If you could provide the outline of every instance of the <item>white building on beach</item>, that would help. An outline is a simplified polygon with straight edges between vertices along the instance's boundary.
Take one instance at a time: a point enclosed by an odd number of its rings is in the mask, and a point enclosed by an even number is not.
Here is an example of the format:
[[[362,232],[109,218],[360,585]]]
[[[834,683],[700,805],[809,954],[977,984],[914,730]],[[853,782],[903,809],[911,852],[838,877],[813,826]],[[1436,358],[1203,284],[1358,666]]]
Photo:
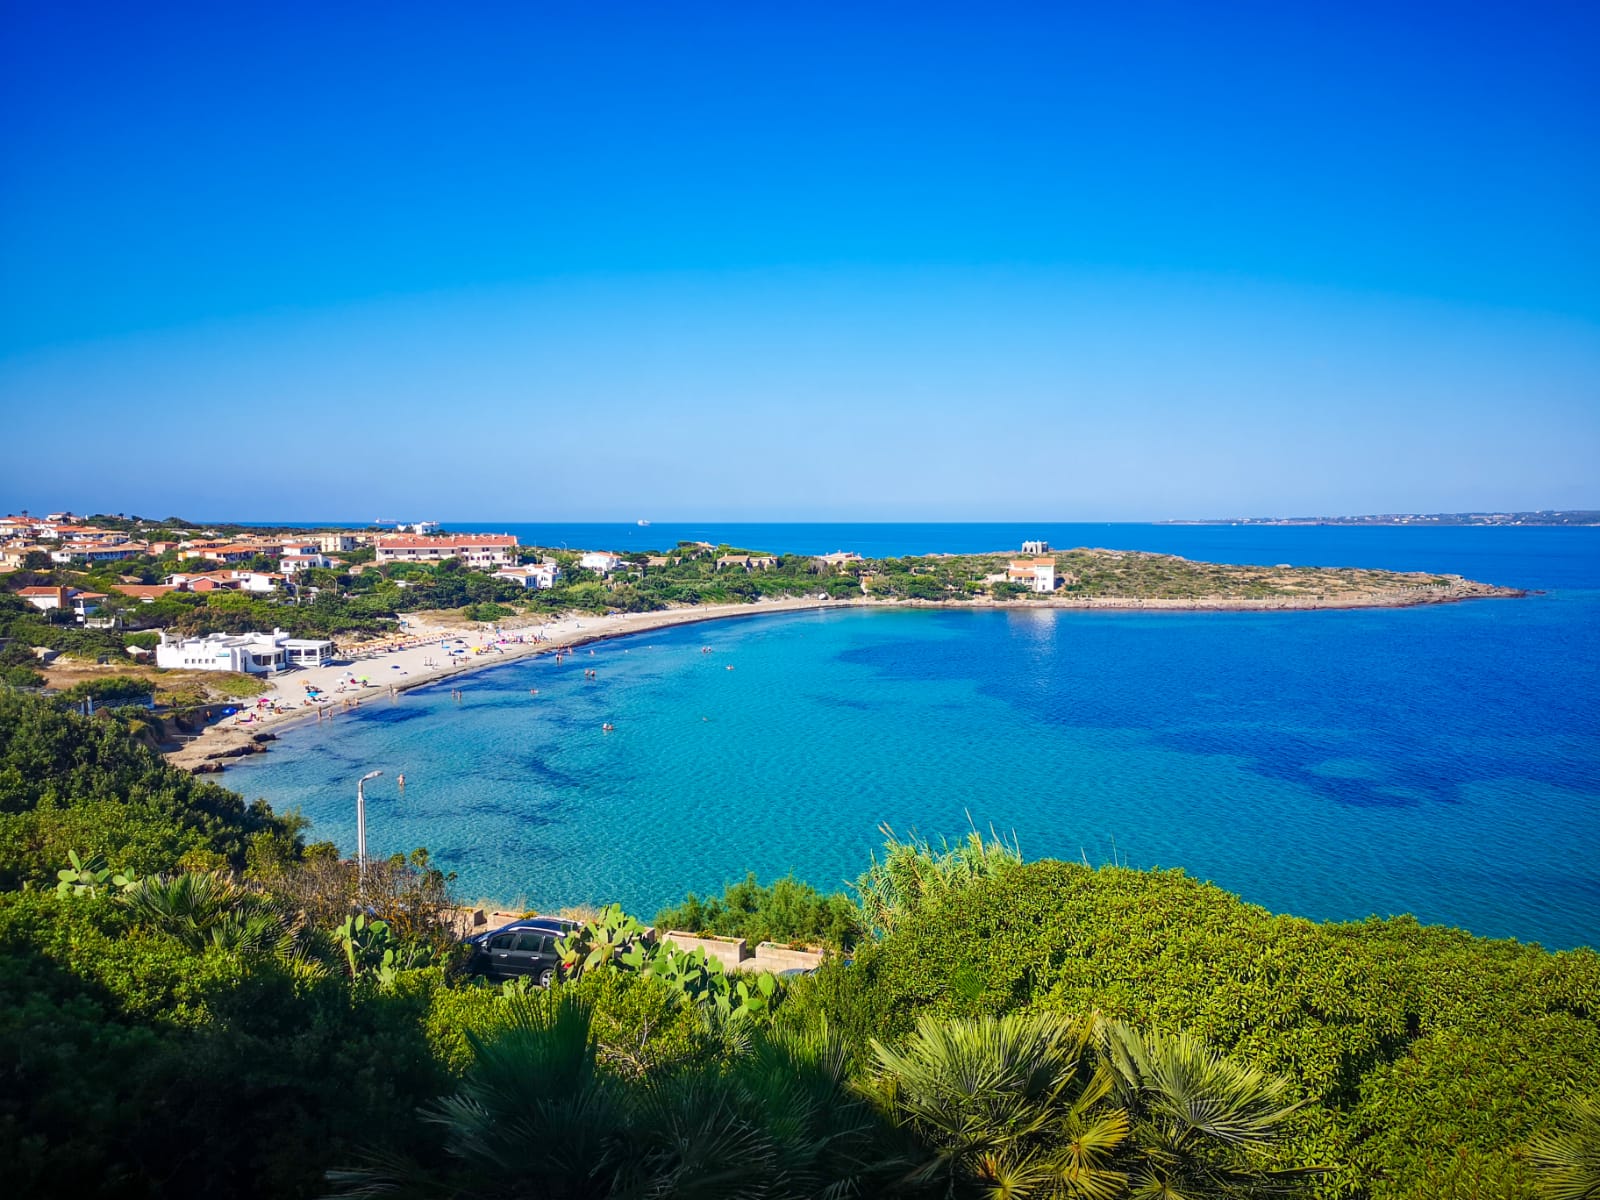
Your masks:
[[[235,671],[251,674],[269,674],[296,666],[320,666],[332,660],[333,643],[329,640],[292,638],[280,629],[269,633],[250,633],[239,635],[213,634],[198,638],[172,638],[163,631],[155,653],[155,665],[160,668],[174,669]]]

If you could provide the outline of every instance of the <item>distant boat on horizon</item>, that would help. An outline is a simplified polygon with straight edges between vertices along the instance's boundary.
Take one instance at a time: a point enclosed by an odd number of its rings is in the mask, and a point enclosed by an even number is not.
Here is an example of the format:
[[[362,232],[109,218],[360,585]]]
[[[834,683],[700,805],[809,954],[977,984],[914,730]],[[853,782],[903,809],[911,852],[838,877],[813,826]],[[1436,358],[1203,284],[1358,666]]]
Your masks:
[[[649,520],[641,519],[636,522],[636,524],[641,527],[646,527],[650,526],[651,522]]]

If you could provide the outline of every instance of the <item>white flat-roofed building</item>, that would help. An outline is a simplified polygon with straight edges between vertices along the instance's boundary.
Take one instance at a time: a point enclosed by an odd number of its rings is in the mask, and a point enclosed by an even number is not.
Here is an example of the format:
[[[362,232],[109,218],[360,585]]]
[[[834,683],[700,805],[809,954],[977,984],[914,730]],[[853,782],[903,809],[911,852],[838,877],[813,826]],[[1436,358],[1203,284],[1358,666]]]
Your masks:
[[[530,564],[501,568],[494,573],[495,577],[517,583],[526,588],[548,589],[553,587],[561,574],[558,563],[548,563]]]
[[[318,537],[318,547],[323,553],[346,552],[357,550],[359,543],[357,537],[351,533],[324,533]]]
[[[1025,555],[1044,555],[1050,553],[1050,547],[1049,542],[1042,540],[1023,541],[1021,553]]]
[[[284,577],[281,573],[261,572],[239,569],[233,569],[217,573],[238,581],[239,590],[258,593],[268,593],[277,590]]]
[[[620,556],[607,552],[586,552],[581,555],[578,565],[584,569],[593,570],[603,574],[607,574],[617,569],[621,563]]]
[[[376,562],[434,562],[459,558],[468,565],[477,568],[513,566],[517,539],[509,535],[452,535],[429,537],[410,534],[397,534],[378,537],[375,543]]]
[[[269,674],[295,666],[317,666],[332,660],[333,643],[329,640],[292,638],[280,629],[269,633],[251,633],[239,635],[214,634],[198,638],[175,639],[163,632],[156,650],[156,666],[165,669],[210,670],[234,671],[252,674]]]
[[[280,569],[286,576],[308,568],[327,568],[332,566],[332,560],[320,553],[296,553],[283,553],[280,559]]]

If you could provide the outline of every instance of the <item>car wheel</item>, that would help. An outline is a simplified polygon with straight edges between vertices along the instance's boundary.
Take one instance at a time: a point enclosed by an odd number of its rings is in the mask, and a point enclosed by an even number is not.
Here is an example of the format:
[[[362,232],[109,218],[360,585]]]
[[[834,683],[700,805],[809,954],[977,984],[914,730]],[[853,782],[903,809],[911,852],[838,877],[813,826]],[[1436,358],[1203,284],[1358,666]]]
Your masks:
[[[555,979],[555,970],[548,968],[540,972],[537,981],[539,986],[543,988],[549,988]]]

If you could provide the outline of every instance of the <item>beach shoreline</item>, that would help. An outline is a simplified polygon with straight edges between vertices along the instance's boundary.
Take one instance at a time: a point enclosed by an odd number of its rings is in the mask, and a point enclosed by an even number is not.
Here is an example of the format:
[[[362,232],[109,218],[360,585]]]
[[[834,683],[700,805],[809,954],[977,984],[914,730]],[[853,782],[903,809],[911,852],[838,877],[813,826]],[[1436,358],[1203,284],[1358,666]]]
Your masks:
[[[366,703],[398,698],[406,690],[525,658],[560,653],[601,641],[698,623],[778,614],[845,609],[992,611],[1073,610],[1139,612],[1296,612],[1407,607],[1527,595],[1525,591],[1464,582],[1447,590],[1383,593],[1336,597],[1188,598],[1053,597],[1045,599],[935,601],[800,597],[721,605],[687,606],[640,613],[570,616],[551,621],[502,622],[495,630],[413,621],[406,643],[396,648],[358,648],[355,656],[327,666],[296,669],[274,677],[266,694],[247,702],[237,702],[240,714],[207,727],[162,753],[172,765],[206,773],[221,771],[230,760],[267,751],[279,730],[305,720],[334,720]],[[467,650],[438,661],[446,646],[467,645]],[[322,699],[312,700],[308,689],[317,689]]]

